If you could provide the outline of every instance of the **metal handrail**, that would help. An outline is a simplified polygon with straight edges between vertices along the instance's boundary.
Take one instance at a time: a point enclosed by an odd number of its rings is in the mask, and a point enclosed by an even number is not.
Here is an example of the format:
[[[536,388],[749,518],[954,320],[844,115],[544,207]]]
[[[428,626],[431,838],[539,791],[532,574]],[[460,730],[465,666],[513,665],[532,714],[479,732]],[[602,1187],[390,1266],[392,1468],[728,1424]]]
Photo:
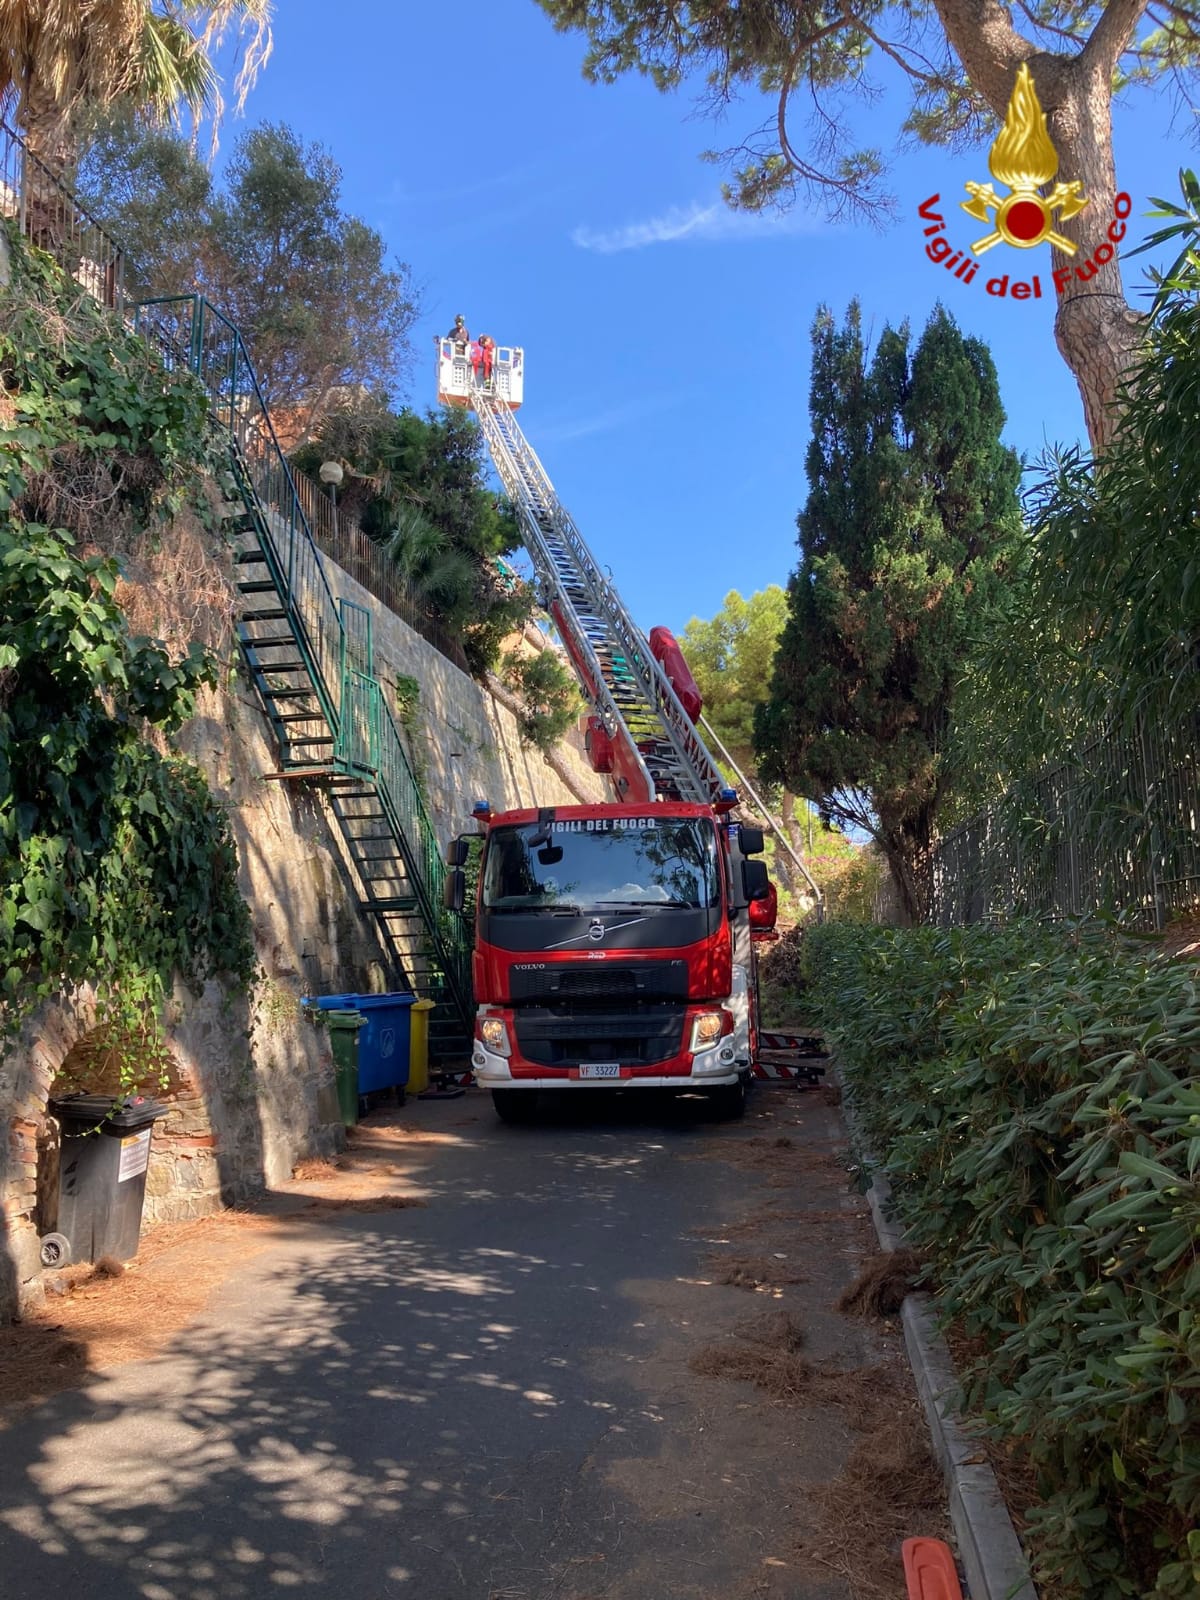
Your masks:
[[[85,291],[107,308],[123,314],[126,308],[129,261],[123,245],[4,119],[0,117],[0,215],[14,219],[21,235],[50,252]],[[302,473],[292,472],[293,485],[315,542],[332,558],[461,670],[471,671],[461,645],[426,614],[389,565],[383,551],[352,520],[322,515],[328,505],[316,485]],[[240,333],[208,301],[206,315],[228,326],[245,349]],[[37,204],[30,208],[30,171],[37,173]],[[141,301],[141,305],[170,304],[180,296]],[[46,196],[54,196],[54,205],[47,214]]]
[[[240,330],[201,294],[143,299],[134,309],[134,330],[154,343],[167,369],[190,369],[206,385],[215,418],[229,430],[233,469],[249,512],[257,518],[260,539],[323,711],[337,742],[342,736],[343,639],[341,619],[295,477],[283,453]],[[0,217],[14,220],[21,236],[52,255],[99,304],[122,315],[126,311],[125,250],[68,187],[5,120],[0,117]],[[370,696],[387,721],[372,716],[374,776],[385,805],[398,820],[407,814],[420,845],[415,850],[407,838],[400,841],[413,866],[413,880],[424,920],[457,1010],[470,1026],[469,952],[461,931],[457,942],[441,924],[440,901],[445,868],[418,786],[373,676]]]
[[[458,1013],[468,1028],[472,1012],[468,949],[463,928],[444,926],[441,909],[445,869],[435,831],[374,672],[370,614],[350,601],[336,602],[292,471],[283,454],[242,337],[236,326],[201,295],[150,298],[137,306],[136,325],[143,334],[149,329],[167,364],[185,364],[206,384],[216,420],[229,431],[234,465],[248,510],[255,516],[276,586],[334,738],[334,769],[371,778],[405,859],[426,932]]]
[[[470,667],[460,643],[428,616],[389,558],[384,547],[364,531],[357,519],[340,511],[309,475],[293,467],[293,480],[314,540],[328,557],[464,673],[470,674]]]
[[[122,312],[125,302],[125,251],[117,239],[94,216],[62,178],[51,169],[7,122],[0,118],[0,214],[14,220],[21,235],[37,247],[48,251],[82,288],[106,308]]]
[[[470,946],[464,920],[441,912],[447,866],[396,725],[376,684],[375,697],[378,708],[374,757],[379,793],[395,834],[402,846],[434,954],[442,970],[452,1001],[469,1032],[473,1014]]]
[[[201,294],[148,298],[136,306],[135,329],[154,341],[168,364],[183,361],[205,384],[216,420],[228,429],[263,521],[263,529],[286,611],[335,738],[340,728],[341,624],[336,602],[288,463],[280,445],[245,343],[237,327]]]

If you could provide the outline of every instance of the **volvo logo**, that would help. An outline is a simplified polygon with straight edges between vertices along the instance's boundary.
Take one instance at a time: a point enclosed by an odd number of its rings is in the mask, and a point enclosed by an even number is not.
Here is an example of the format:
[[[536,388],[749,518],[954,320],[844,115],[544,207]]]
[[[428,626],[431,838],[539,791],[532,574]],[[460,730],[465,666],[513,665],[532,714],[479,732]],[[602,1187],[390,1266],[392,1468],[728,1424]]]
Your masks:
[[[586,940],[597,942],[603,940],[608,932],[618,931],[645,921],[645,917],[635,917],[622,922],[618,922],[606,927],[597,916],[592,921],[586,933],[575,934],[546,948],[551,951],[565,948]],[[606,952],[591,952],[587,959],[604,959]]]

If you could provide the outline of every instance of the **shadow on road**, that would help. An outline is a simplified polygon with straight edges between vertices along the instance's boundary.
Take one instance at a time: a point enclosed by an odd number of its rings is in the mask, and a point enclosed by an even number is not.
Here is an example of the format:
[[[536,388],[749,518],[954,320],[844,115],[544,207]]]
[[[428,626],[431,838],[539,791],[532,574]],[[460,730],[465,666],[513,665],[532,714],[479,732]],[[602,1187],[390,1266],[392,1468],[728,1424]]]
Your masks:
[[[714,1125],[730,1125],[725,1115],[716,1111],[707,1095],[700,1092],[591,1088],[540,1095],[532,1126],[565,1127],[582,1129],[611,1127],[657,1129],[675,1134],[708,1132]],[[491,1117],[492,1113],[485,1100],[482,1107],[484,1116]]]
[[[654,1428],[632,1388],[607,1380],[601,1389],[578,1363],[583,1348],[608,1338],[638,1348],[630,1310],[608,1291],[623,1271],[622,1178],[641,1161],[637,1146],[599,1130],[529,1161],[522,1130],[497,1129],[496,1138],[531,1175],[521,1200],[570,1196],[569,1216],[537,1246],[545,1212],[536,1204],[518,1205],[503,1229],[488,1224],[490,1195],[465,1176],[458,1198],[484,1202],[459,1213],[452,1244],[436,1210],[291,1226],[292,1240],[258,1274],[243,1268],[224,1300],[154,1360],[101,1373],[81,1394],[61,1395],[8,1430],[0,1473],[0,1567],[6,1600],[38,1600],[80,1582],[96,1600],[231,1600],[277,1593],[485,1600],[492,1593],[529,1594],[530,1564],[553,1558],[553,1529],[588,1452],[612,1426],[631,1435]],[[596,1515],[617,1525],[620,1513],[610,1492]]]

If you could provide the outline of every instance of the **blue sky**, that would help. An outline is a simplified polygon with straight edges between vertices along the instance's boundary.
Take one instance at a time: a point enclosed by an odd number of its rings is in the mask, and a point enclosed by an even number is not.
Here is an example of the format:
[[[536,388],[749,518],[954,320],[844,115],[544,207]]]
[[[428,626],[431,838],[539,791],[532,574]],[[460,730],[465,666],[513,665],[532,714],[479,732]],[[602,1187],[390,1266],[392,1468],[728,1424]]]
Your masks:
[[[249,121],[282,120],[326,146],[344,168],[344,205],[381,231],[394,253],[411,265],[424,302],[409,404],[433,403],[433,339],[463,311],[472,330],[525,346],[528,376],[522,422],[562,498],[644,629],[713,614],[730,588],[748,592],[786,579],[796,559],[794,517],[804,498],[810,325],[822,301],[839,313],[858,295],[868,328],[908,318],[920,328],[940,295],[965,330],[990,342],[999,371],[1011,445],[1027,455],[1083,435],[1078,392],[1052,341],[1053,302],[997,302],[926,260],[916,206],[937,189],[958,217],[950,236],[966,244],[973,225],[955,209],[965,179],[987,179],[986,149],[960,157],[926,149],[894,160],[897,223],[880,233],[867,226],[830,227],[815,213],[758,220],[732,217],[719,202],[719,172],[698,159],[705,147],[734,142],[754,126],[753,110],[733,108],[721,129],[695,116],[688,95],[662,96],[640,78],[601,88],[581,79],[582,40],[557,34],[533,0],[442,0],[436,8],[375,0],[281,0],[274,54],[246,108]],[[1141,94],[1116,115],[1118,178],[1134,198],[1134,232],[1140,237],[1149,194],[1175,194],[1177,167],[1195,159],[1167,99]],[[860,121],[863,140],[892,150],[900,100],[884,97]],[[1131,286],[1143,280],[1141,257],[1125,273]],[[1036,249],[1046,287],[1050,252]],[[239,124],[224,129],[226,152]]]

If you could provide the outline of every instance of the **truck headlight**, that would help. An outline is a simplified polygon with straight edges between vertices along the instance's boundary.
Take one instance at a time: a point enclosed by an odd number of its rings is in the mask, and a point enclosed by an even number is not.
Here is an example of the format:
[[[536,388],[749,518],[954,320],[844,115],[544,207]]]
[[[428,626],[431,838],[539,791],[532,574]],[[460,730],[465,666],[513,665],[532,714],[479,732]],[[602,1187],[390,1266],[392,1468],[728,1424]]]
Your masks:
[[[693,1020],[689,1049],[693,1054],[711,1047],[724,1033],[726,1025],[726,1013],[720,1009],[699,1013]]]
[[[485,1048],[491,1053],[507,1057],[512,1053],[507,1027],[503,1019],[494,1017],[486,1017],[480,1020],[478,1027],[478,1036]]]

